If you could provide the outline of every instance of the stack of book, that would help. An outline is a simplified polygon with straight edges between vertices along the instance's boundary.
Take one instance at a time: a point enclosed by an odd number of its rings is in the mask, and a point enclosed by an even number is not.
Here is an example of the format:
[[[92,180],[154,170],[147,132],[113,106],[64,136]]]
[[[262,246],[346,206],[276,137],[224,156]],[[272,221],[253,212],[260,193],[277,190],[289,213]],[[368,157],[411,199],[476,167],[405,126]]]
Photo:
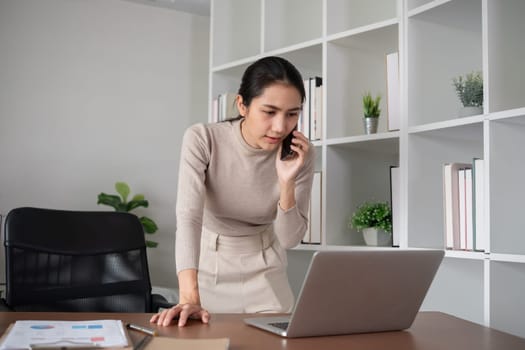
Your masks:
[[[239,114],[236,104],[236,98],[237,94],[230,92],[226,92],[218,95],[212,102],[212,122],[219,122],[228,119],[237,117]]]
[[[443,182],[445,246],[447,249],[477,251],[485,251],[487,244],[487,233],[483,223],[484,213],[484,163],[483,159],[474,158],[472,163],[461,163],[459,162],[447,163],[443,165]]]
[[[316,140],[320,140],[322,135],[322,115],[323,107],[322,84],[322,77],[312,77],[303,80],[305,91],[305,99],[302,112],[298,124],[298,130],[302,132],[306,137],[313,141]]]
[[[301,243],[306,244],[321,244],[322,218],[322,172],[314,172],[309,212],[308,219],[308,226],[304,236]]]

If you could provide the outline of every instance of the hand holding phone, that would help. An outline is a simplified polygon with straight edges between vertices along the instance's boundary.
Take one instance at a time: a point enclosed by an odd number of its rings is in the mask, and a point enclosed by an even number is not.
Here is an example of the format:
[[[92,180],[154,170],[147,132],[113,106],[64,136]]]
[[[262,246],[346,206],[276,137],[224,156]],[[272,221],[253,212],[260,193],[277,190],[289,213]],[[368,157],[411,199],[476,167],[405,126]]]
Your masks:
[[[289,135],[284,139],[282,143],[281,154],[280,159],[284,161],[287,160],[291,159],[295,156],[295,152],[291,149],[291,147],[293,136],[293,131],[297,130],[297,126],[295,126],[295,127]]]

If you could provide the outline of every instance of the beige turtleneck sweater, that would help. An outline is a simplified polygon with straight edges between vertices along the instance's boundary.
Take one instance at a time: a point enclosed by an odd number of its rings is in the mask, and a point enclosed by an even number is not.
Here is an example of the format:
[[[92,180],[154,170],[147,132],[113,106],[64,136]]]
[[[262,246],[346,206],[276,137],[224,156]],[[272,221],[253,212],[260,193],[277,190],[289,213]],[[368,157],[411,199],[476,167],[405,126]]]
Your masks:
[[[271,151],[254,148],[247,144],[242,135],[240,127],[241,120],[212,124],[197,124],[192,126],[185,132],[181,150],[176,211],[177,221],[176,244],[176,260],[177,272],[186,269],[198,269],[201,233],[203,226],[215,233],[231,236],[255,235],[273,224],[275,233],[281,245],[285,248],[290,248],[298,244],[304,235],[307,227],[307,218],[314,168],[314,148],[310,147],[303,168],[297,176],[295,193],[296,199],[296,206],[285,211],[279,207],[280,190],[275,166],[276,150]]]

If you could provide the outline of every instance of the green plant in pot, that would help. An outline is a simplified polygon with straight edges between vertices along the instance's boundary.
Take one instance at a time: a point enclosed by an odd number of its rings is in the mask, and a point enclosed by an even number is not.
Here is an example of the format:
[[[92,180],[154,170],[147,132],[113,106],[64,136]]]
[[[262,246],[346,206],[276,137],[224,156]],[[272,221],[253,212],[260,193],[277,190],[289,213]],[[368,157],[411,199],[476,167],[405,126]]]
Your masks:
[[[382,96],[378,95],[374,98],[370,92],[366,92],[363,96],[363,113],[364,121],[365,133],[368,134],[376,133],[378,125],[379,117],[381,113],[380,105],[381,97]]]
[[[128,202],[128,197],[130,194],[130,188],[126,182],[115,182],[115,189],[119,195],[112,195],[101,192],[98,196],[98,200],[97,204],[107,205],[113,207],[118,212],[130,212],[139,207],[143,207],[147,208],[149,206],[149,202],[145,199],[143,194],[135,194]],[[139,219],[146,234],[154,234],[158,229],[156,223],[148,217],[142,215]],[[147,247],[156,247],[159,243],[152,241],[146,240]]]
[[[389,204],[385,202],[366,202],[361,204],[351,216],[349,224],[350,227],[363,232],[363,236],[367,245],[391,245],[392,221],[392,213]]]
[[[459,112],[459,116],[477,115],[483,113],[483,79],[481,71],[474,71],[463,76],[454,77],[453,82],[457,95],[463,107]]]

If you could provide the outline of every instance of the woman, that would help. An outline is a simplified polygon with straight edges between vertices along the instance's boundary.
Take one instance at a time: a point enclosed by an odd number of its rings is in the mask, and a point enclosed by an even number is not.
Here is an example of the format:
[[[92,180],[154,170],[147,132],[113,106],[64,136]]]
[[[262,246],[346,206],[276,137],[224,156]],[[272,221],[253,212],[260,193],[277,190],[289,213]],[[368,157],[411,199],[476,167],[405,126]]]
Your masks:
[[[179,304],[152,317],[151,322],[166,326],[178,317],[178,326],[184,326],[189,318],[197,318],[206,324],[210,318],[209,312],[290,312],[293,306],[294,299],[286,274],[287,263],[285,250],[299,244],[307,227],[307,215],[313,176],[314,152],[308,140],[302,133],[295,130],[305,97],[302,76],[290,62],[278,57],[266,57],[255,62],[247,68],[243,76],[236,101],[240,117],[221,123],[191,126],[185,133],[182,146],[179,174],[177,209],[176,259],[179,287]],[[292,131],[293,135],[291,149],[296,153],[291,159],[281,160],[280,151],[282,142]]]

